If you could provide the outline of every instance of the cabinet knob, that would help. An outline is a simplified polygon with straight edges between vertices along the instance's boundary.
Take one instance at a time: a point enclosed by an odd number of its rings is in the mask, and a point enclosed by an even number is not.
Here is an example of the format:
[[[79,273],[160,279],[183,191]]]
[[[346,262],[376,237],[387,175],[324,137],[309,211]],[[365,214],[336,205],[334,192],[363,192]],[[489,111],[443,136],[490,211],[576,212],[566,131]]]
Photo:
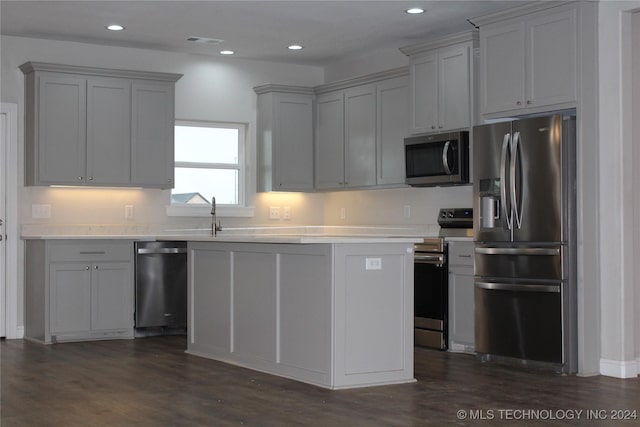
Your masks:
[[[99,268],[98,265],[95,265],[94,268],[95,269],[97,270]]]
[[[93,181],[94,178],[93,177],[89,177],[89,181]]]
[[[532,104],[532,101],[531,100],[527,100],[527,104],[530,105]]]
[[[172,179],[167,179],[167,182],[171,183],[172,181]]]
[[[431,129],[435,129],[435,125],[433,125],[432,124]]]
[[[91,268],[89,266],[85,266],[85,270],[89,270]]]
[[[78,180],[81,181],[83,180],[83,177],[82,176],[78,176]]]
[[[515,104],[520,105],[522,104],[521,101],[516,101],[518,102]]]
[[[439,125],[438,128],[441,128],[439,129],[443,128],[443,125]]]

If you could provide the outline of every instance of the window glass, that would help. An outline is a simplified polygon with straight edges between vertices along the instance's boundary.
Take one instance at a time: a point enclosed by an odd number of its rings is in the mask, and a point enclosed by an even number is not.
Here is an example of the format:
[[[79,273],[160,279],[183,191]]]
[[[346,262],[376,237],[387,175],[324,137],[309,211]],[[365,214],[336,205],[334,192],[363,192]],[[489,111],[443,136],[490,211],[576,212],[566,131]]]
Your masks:
[[[244,144],[244,126],[235,124],[202,122],[178,122],[175,127],[175,186],[171,193],[171,205],[210,205],[212,197],[216,197],[216,203],[220,205],[231,205],[240,206],[243,202],[243,180],[244,164],[243,160]]]

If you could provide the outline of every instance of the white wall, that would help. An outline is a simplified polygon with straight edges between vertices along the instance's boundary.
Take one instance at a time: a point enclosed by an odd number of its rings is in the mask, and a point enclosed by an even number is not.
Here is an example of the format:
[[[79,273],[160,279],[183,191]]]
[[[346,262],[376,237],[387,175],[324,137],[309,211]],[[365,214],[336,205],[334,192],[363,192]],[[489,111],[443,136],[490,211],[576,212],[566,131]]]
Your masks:
[[[382,48],[368,52],[356,57],[350,57],[334,62],[325,68],[325,81],[329,83],[337,81],[356,77],[409,65],[409,58],[399,50],[397,47]]]
[[[324,219],[326,225],[343,226],[363,225],[378,226],[399,226],[418,231],[422,230],[427,234],[437,231],[437,215],[440,208],[473,208],[472,197],[472,185],[453,187],[405,188],[392,189],[351,191],[327,193],[324,198]],[[346,212],[345,219],[340,218],[341,208],[345,208]],[[405,206],[409,206],[410,216],[405,218]]]
[[[632,82],[631,63],[632,51],[631,34],[632,24],[630,11],[640,9],[640,1],[612,1],[599,3],[599,69],[600,161],[599,165],[600,221],[601,354],[600,369],[603,374],[621,377],[634,377],[638,375],[638,356],[636,342],[638,336],[637,307],[636,293],[640,292],[634,273],[640,254],[640,250],[634,247],[634,233],[630,232],[640,225],[634,217],[634,197],[638,198],[640,193],[638,183],[634,181],[633,147]]]

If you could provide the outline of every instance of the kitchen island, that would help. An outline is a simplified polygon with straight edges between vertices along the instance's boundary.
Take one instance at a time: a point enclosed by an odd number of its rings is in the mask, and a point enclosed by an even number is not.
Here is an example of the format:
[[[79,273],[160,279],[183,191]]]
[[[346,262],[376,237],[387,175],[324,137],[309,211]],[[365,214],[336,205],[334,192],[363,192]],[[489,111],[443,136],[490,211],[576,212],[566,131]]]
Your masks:
[[[201,237],[190,238],[188,246],[189,271],[188,288],[188,353],[218,360],[332,389],[413,382],[413,245],[415,238],[321,236]]]

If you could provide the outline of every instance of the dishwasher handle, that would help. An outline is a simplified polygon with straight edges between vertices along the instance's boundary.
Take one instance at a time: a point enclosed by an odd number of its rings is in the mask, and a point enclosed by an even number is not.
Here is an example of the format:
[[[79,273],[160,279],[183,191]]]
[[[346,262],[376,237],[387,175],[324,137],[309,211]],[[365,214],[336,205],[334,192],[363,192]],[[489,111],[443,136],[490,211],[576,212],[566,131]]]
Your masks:
[[[187,253],[187,248],[138,248],[137,251],[138,254],[178,254]]]

